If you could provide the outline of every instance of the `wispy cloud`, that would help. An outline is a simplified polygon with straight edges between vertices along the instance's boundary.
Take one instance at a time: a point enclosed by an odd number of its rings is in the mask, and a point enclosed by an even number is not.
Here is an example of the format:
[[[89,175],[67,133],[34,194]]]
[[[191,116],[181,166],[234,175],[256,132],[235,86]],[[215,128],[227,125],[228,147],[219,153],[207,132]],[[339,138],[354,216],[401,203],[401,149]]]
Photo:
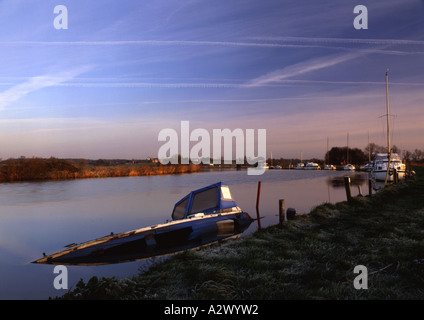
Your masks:
[[[258,87],[280,82],[289,78],[329,67],[351,60],[358,57],[358,54],[343,54],[345,55],[331,56],[327,56],[315,58],[288,66],[258,77],[249,81],[247,85],[249,87]]]
[[[85,72],[89,70],[89,67],[85,66],[53,74],[49,74],[30,78],[25,82],[14,86],[0,93],[0,110],[30,93],[44,88],[54,86],[64,82],[68,81]]]

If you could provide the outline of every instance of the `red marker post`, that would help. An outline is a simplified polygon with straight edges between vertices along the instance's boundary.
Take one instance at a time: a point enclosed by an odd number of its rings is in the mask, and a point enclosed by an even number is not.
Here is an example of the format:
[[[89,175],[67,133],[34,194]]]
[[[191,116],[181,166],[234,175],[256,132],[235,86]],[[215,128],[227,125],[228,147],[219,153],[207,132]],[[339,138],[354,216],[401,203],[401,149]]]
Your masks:
[[[258,184],[257,196],[256,207],[257,216],[258,226],[259,231],[261,228],[260,216],[259,211],[259,203],[260,197],[261,185],[261,181],[259,181]]]

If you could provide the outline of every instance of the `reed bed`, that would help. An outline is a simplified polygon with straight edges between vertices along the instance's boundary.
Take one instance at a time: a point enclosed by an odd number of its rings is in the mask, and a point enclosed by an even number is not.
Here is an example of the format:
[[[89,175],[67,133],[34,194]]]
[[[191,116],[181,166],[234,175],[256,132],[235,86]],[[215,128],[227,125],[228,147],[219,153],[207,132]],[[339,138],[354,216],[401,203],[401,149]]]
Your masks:
[[[198,172],[200,168],[194,164],[186,165],[135,164],[124,164],[112,166],[92,165],[81,164],[69,160],[53,158],[46,159],[38,158],[26,158],[22,159],[10,159],[3,161],[0,165],[0,182],[33,181],[96,178],[137,176],[156,175],[179,174]]]

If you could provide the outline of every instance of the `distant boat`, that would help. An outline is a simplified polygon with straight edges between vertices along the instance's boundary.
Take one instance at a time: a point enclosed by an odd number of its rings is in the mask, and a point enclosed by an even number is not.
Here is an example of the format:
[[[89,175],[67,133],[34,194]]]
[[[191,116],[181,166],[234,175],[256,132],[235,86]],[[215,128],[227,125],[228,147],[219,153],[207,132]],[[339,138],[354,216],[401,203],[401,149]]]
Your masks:
[[[302,170],[304,169],[303,156],[303,151],[301,151],[301,157],[300,161],[297,165],[295,169],[298,170]]]
[[[365,171],[371,171],[373,167],[373,162],[367,162],[367,163],[361,166],[360,165],[360,170]]]
[[[278,170],[276,169],[281,169],[282,167],[278,165],[274,165],[276,166],[269,166],[269,169],[273,169]]]
[[[325,162],[327,162],[325,163],[329,162],[329,156],[330,158],[329,149],[329,139],[327,136],[327,150]],[[336,170],[336,167],[334,165],[326,164],[325,164],[323,169],[326,170]],[[327,156],[328,154],[328,158],[327,160]]]
[[[355,170],[355,166],[351,164],[346,164],[348,165],[345,165],[343,169],[349,171],[353,171]]]
[[[296,169],[299,170],[303,170],[304,168],[304,164],[301,162],[297,164]]]
[[[320,168],[321,167],[317,164],[319,163],[309,162],[308,162],[305,167],[304,169],[307,170],[319,170]]]
[[[269,165],[267,164],[269,163],[263,162],[258,162],[257,167],[261,169],[270,169]]]
[[[324,170],[336,170],[336,167],[333,165],[325,165],[324,168]]]
[[[165,255],[210,244],[219,241],[239,236],[249,227],[253,220],[249,215],[238,207],[231,194],[228,185],[221,182],[193,191],[176,203],[172,215],[173,221],[118,234],[113,234],[77,245],[73,244],[67,246],[63,251],[45,256],[33,262],[43,264],[78,265],[97,265],[117,263],[139,260]]]

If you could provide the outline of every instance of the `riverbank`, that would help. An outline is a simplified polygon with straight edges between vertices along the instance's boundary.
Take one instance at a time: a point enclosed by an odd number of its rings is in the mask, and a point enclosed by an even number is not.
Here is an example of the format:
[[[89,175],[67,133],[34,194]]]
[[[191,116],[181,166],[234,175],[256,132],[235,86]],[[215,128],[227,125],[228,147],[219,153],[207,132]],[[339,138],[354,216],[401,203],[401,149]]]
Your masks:
[[[81,281],[68,293],[61,297],[67,299],[275,299],[424,299],[424,168],[416,168],[417,174],[415,179],[388,187],[371,197],[356,197],[350,202],[319,205],[308,214],[298,216],[284,224],[282,228],[271,226],[248,236],[196,251],[188,251],[156,263],[152,262],[150,269],[128,279],[100,278],[93,277],[86,283]],[[353,272],[356,265],[366,266],[368,273],[368,290],[356,290],[352,282],[358,275]]]
[[[135,176],[157,175],[178,174],[200,172],[200,167],[193,164],[185,165],[175,165],[171,164],[167,165],[162,165],[158,163],[133,163],[128,161],[123,163],[107,161],[98,161],[93,164],[89,164],[87,160],[83,159],[77,160],[72,160],[53,158],[44,159],[35,157],[29,158],[10,159],[3,161],[0,165],[0,182],[33,181],[60,180],[94,178],[116,177]]]

